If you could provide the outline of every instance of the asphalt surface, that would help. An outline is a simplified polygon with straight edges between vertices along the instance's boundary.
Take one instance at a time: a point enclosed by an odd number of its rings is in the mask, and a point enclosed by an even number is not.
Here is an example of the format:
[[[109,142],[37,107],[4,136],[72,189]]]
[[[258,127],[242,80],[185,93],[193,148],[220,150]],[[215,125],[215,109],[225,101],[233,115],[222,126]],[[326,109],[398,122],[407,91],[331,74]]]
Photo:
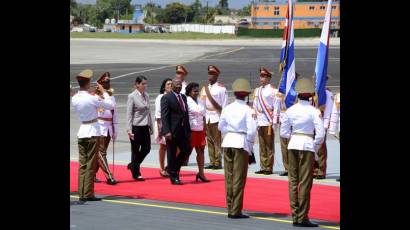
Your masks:
[[[159,92],[159,88],[163,79],[175,77],[175,64],[182,64],[186,67],[189,73],[186,79],[189,82],[196,82],[202,85],[207,83],[207,66],[211,64],[215,65],[222,71],[218,79],[228,88],[230,103],[233,99],[231,84],[237,78],[242,77],[251,79],[252,88],[257,87],[259,82],[258,73],[259,66],[264,66],[273,71],[273,77],[271,83],[278,84],[279,79],[278,72],[280,49],[280,45],[268,46],[250,43],[241,46],[194,44],[140,43],[96,42],[90,41],[72,40],[70,58],[70,82],[76,91],[79,88],[74,76],[88,67],[94,71],[94,80],[108,70],[111,74],[111,84],[115,91],[120,124],[120,131],[118,139],[115,143],[115,164],[127,164],[131,158],[130,144],[125,130],[126,108],[127,95],[132,92],[136,76],[143,75],[148,78],[148,92],[150,96],[151,113],[154,114],[154,101]],[[282,222],[256,219],[231,221],[224,216],[205,213],[194,213],[174,210],[105,202],[87,202],[87,205],[71,205],[71,228],[78,229],[175,229],[177,225],[178,229],[272,229],[287,229],[292,228],[291,224]],[[340,174],[340,148],[338,140],[328,134],[327,142],[328,148],[328,159],[327,180],[315,180],[314,183],[339,186],[339,182],[334,181]],[[296,69],[303,76],[311,76],[314,72],[317,48],[309,46],[300,46],[295,49]],[[331,46],[329,55],[328,72],[332,77],[327,83],[334,93],[340,90],[340,48]],[[78,160],[78,151],[76,134],[80,125],[78,118],[70,103],[70,160]],[[151,136],[152,144],[151,150],[141,166],[158,168],[158,147]],[[255,148],[257,164],[252,165],[248,171],[248,176],[287,180],[287,177],[281,177],[277,175],[263,176],[256,175],[252,172],[259,170],[258,143],[256,139]],[[280,173],[283,169],[280,150],[279,135],[275,135],[275,152],[274,173]],[[197,170],[195,158],[196,154],[192,152],[189,165],[185,170]],[[112,144],[109,145],[108,160],[112,163]],[[223,173],[223,170],[206,170],[206,173]],[[200,209],[213,210],[216,208],[200,206]],[[209,161],[206,147],[205,162]]]

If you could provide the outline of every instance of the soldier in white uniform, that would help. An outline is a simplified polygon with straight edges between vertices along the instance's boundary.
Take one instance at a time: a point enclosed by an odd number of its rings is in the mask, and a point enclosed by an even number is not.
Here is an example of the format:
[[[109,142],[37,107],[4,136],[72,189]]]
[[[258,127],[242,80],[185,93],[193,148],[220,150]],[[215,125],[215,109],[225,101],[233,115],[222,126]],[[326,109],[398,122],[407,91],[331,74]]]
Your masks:
[[[310,196],[313,180],[313,170],[314,154],[323,142],[325,133],[320,111],[309,103],[309,98],[313,96],[315,89],[313,81],[307,78],[301,78],[297,80],[295,89],[298,94],[299,101],[288,109],[283,116],[280,133],[281,137],[290,139],[288,145],[288,162],[289,164],[288,173],[290,200],[290,205],[292,212],[293,225],[304,227],[318,227],[318,225],[310,222],[308,215],[310,204]]]
[[[79,150],[79,169],[78,175],[79,181],[78,190],[80,201],[97,201],[102,199],[100,198],[96,198],[94,192],[94,179],[98,166],[97,157],[98,147],[100,140],[101,132],[99,123],[97,122],[98,114],[97,110],[101,107],[108,110],[114,109],[114,105],[111,99],[103,87],[97,83],[99,91],[102,92],[102,97],[90,94],[88,91],[90,88],[90,80],[93,74],[92,70],[87,69],[77,75],[77,79],[81,89],[72,98],[72,104],[82,123],[77,134]]]
[[[218,124],[220,116],[222,109],[226,106],[228,97],[227,91],[223,84],[217,82],[220,71],[216,66],[210,65],[208,67],[208,76],[209,84],[203,87],[200,94],[200,98],[206,106],[206,132],[208,147],[208,152],[210,160],[210,165],[207,166],[206,169],[222,169],[221,150],[221,134],[218,128]]]
[[[186,76],[187,76],[188,72],[185,67],[181,65],[177,65],[176,68],[176,79],[178,79],[182,81],[182,88],[180,93],[184,94],[186,93],[186,89],[187,83],[185,80]]]
[[[118,113],[116,107],[115,97],[113,96],[114,90],[110,85],[110,72],[105,72],[97,81],[106,90],[114,104],[114,110],[107,110],[102,107],[98,108],[98,122],[100,125],[102,137],[101,142],[99,146],[98,157],[99,168],[101,168],[107,180],[107,184],[112,185],[118,184],[114,178],[109,168],[107,158],[107,151],[109,144],[111,140],[115,141],[117,136],[118,130]],[[95,92],[99,95],[99,90]],[[100,181],[96,177],[96,182]]]
[[[334,100],[332,112],[330,117],[330,121],[329,128],[328,130],[329,134],[334,135],[339,141],[340,143],[340,92],[336,94]],[[335,180],[340,181],[340,177],[337,179]]]
[[[245,187],[248,167],[249,158],[252,152],[254,141],[256,134],[256,121],[252,115],[253,112],[251,107],[246,104],[245,99],[251,91],[249,82],[245,79],[236,79],[232,86],[236,99],[235,101],[224,108],[221,115],[218,128],[222,133],[224,137],[222,143],[222,147],[224,151],[225,188],[226,194],[226,200],[228,212],[228,218],[250,218],[242,213],[244,188]]]
[[[261,86],[254,90],[253,101],[253,107],[256,111],[258,126],[259,147],[260,159],[260,170],[255,172],[255,174],[263,174],[268,175],[273,174],[274,156],[275,152],[274,145],[274,141],[273,116],[275,108],[274,108],[276,97],[278,91],[273,85],[269,84],[272,75],[270,71],[263,67],[260,67],[260,78]]]
[[[278,91],[276,95],[275,103],[274,108],[276,108],[274,111],[273,120],[274,126],[279,125],[280,128],[281,126],[282,121],[285,111],[286,113],[287,107],[286,109],[285,99],[284,95]],[[285,138],[284,138],[280,136],[280,142],[281,148],[282,160],[285,171],[280,174],[280,176],[288,176],[288,145],[289,139]],[[295,73],[295,80],[297,80],[299,76],[299,73]]]
[[[322,146],[317,153],[318,158],[316,163],[315,161],[315,169],[314,174],[314,178],[319,179],[325,179],[326,177],[327,161],[327,150],[326,139],[326,134],[325,136]],[[326,87],[326,102],[324,108],[321,109],[324,110],[322,114],[324,123],[325,133],[329,126],[330,120],[330,116],[332,111],[333,105],[333,94],[328,87],[327,89]],[[328,74],[327,79],[328,80],[329,79],[329,75]]]

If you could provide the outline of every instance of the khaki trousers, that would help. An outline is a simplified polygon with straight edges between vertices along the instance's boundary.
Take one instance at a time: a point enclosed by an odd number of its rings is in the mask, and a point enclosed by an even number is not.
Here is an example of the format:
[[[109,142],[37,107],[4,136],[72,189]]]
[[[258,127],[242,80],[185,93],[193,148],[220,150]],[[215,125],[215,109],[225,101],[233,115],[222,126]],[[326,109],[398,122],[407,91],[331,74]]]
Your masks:
[[[96,172],[98,167],[97,156],[97,151],[98,151],[97,147],[100,141],[100,137],[93,137],[89,138],[78,138],[79,154],[79,158],[78,181],[78,188],[79,198],[85,198],[94,197],[94,180]]]
[[[318,157],[317,165],[317,169],[315,171],[315,175],[322,176],[326,176],[327,160],[327,151],[326,138],[326,134],[324,140],[324,141],[317,153]]]
[[[288,151],[289,153],[288,146],[289,140],[288,138],[284,138],[280,137],[280,141],[282,157],[283,165],[285,169],[286,172],[288,172]]]
[[[216,123],[212,123],[206,124],[206,135],[208,146],[208,151],[210,160],[210,164],[216,166],[220,166],[222,165],[221,152],[221,133],[218,128],[218,122]]]
[[[107,180],[111,180],[114,179],[112,174],[109,168],[108,163],[106,156],[107,156],[107,151],[111,138],[109,134],[107,132],[107,136],[103,136],[100,138],[101,140],[99,144],[98,158],[98,162],[99,168],[98,166],[97,171],[98,173],[98,169],[101,168]]]
[[[244,187],[245,187],[248,168],[249,154],[242,149],[232,148],[224,148],[224,166],[225,180],[226,202],[227,206],[228,214],[233,215],[240,215],[243,207],[243,203]]]
[[[313,173],[314,153],[307,151],[296,150],[290,149],[288,155],[289,165],[288,172],[289,186],[290,204],[292,215],[293,222],[297,222],[299,223],[308,218],[308,214],[310,207],[310,196],[313,180]]]
[[[271,126],[260,126],[258,130],[259,145],[260,159],[260,164],[261,170],[267,171],[271,171],[273,170],[274,158],[274,152],[275,154],[273,142],[274,138],[274,131],[272,128],[271,135],[268,135],[268,130]]]

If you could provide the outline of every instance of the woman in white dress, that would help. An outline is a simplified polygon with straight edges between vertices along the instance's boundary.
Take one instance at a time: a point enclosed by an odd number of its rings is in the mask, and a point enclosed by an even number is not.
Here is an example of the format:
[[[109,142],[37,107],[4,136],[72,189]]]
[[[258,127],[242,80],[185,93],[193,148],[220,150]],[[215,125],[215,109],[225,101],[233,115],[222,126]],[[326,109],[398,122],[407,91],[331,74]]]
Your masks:
[[[160,94],[157,97],[155,101],[155,117],[156,123],[155,121],[154,135],[156,143],[160,145],[159,152],[159,156],[160,172],[159,172],[162,177],[167,177],[169,176],[165,169],[164,164],[165,160],[166,148],[166,144],[165,137],[161,135],[161,99],[163,95],[172,91],[172,79],[168,78],[162,82],[160,90]]]

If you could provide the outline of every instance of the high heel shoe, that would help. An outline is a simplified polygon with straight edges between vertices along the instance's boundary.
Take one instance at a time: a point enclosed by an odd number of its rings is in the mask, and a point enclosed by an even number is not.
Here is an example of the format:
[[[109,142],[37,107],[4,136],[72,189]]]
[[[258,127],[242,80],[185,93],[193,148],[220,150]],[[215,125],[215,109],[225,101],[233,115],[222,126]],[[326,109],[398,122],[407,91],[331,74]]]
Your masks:
[[[210,182],[210,180],[209,180],[204,177],[202,177],[199,173],[197,174],[196,175],[196,181],[197,183],[199,178],[202,182]]]
[[[162,177],[169,177],[169,174],[164,170],[160,170],[159,172]]]

